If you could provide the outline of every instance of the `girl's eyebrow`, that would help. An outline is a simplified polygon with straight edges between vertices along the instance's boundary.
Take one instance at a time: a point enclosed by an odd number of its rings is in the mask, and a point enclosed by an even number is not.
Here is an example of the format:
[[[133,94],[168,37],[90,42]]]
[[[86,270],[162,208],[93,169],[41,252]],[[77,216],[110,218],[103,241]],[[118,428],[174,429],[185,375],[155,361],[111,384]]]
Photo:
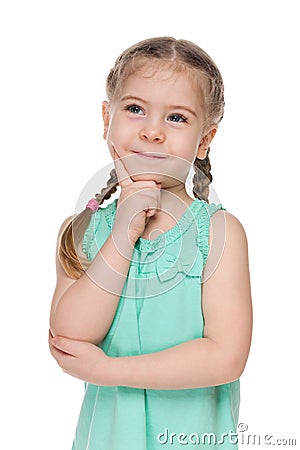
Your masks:
[[[189,112],[196,117],[197,117],[197,115],[195,111],[190,108],[186,106],[180,105],[169,105],[167,106],[171,109],[181,109],[185,110]]]
[[[195,111],[190,108],[186,106],[178,105],[168,105],[166,106],[170,109],[182,109],[188,111],[193,115],[196,117],[197,117],[197,115]],[[121,99],[121,101],[129,100],[135,100],[143,102],[147,104],[148,102],[145,100],[139,97],[130,95],[126,95],[128,96],[123,96]]]
[[[123,96],[121,99],[121,101],[127,100],[129,99],[141,101],[145,103],[147,103],[147,101],[139,97],[134,96],[130,95],[126,95],[128,96]]]

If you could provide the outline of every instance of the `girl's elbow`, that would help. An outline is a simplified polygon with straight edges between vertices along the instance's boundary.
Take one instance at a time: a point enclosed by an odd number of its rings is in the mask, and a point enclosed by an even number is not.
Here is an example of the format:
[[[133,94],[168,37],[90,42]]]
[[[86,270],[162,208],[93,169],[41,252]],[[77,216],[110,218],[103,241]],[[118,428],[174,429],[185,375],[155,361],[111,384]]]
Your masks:
[[[52,313],[49,320],[49,329],[52,335],[54,336],[58,335],[62,335],[63,328],[59,322],[60,322]]]
[[[79,321],[75,321],[73,317],[70,312],[62,308],[57,307],[56,309],[51,311],[49,319],[49,324],[50,330],[54,336],[63,336],[72,339],[80,339],[79,333],[83,326]]]
[[[52,315],[50,316],[49,325],[49,329],[53,336],[58,336],[56,335],[72,338],[71,334],[72,328],[68,322],[68,321],[64,320],[58,316]]]
[[[234,381],[240,378],[245,368],[247,360],[243,355],[239,354],[234,356],[230,359],[230,375],[231,381]]]
[[[52,336],[54,336],[58,334],[56,330],[56,321],[52,318],[54,317],[50,316],[49,323],[49,332],[50,332]]]
[[[240,378],[244,370],[246,362],[244,357],[243,359],[240,354],[234,354],[231,352],[226,352],[223,347],[219,356],[219,361],[220,365],[219,368],[220,384],[226,384],[235,381]]]

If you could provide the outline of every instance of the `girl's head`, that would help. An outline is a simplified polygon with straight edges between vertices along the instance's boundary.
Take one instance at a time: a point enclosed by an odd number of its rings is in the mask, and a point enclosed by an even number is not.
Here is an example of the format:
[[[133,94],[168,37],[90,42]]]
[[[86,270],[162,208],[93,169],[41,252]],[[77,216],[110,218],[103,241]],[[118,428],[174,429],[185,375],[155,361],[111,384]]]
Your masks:
[[[164,144],[158,148],[171,149],[171,153],[193,164],[195,172],[193,179],[193,195],[208,202],[209,186],[212,180],[209,156],[209,145],[215,134],[224,112],[224,89],[221,74],[212,59],[203,50],[193,43],[185,40],[177,40],[171,37],[159,37],[142,41],[125,50],[117,59],[106,80],[107,101],[103,102],[104,135],[112,152],[114,146],[119,149],[128,142],[130,147],[133,145],[133,150],[143,151],[144,142],[147,141],[147,152],[158,143]],[[79,260],[76,249],[81,245],[83,235],[91,218],[92,210],[87,208],[72,220],[62,235],[59,250],[60,261],[68,274],[73,278],[79,278],[90,264],[88,260]],[[150,135],[150,128],[143,132],[139,118],[147,117],[147,109],[153,111],[152,117],[156,117],[165,111],[165,105],[172,105],[171,111],[166,111],[166,131],[155,129],[155,137]],[[107,185],[95,197],[100,205],[117,190],[118,182],[116,171],[112,169]]]
[[[224,90],[222,77],[216,65],[206,52],[192,42],[185,40],[177,40],[171,37],[159,37],[147,39],[131,46],[118,57],[106,80],[106,91],[109,102],[111,102],[120,94],[123,84],[130,75],[140,72],[145,72],[148,68],[150,76],[160,69],[170,69],[171,72],[180,73],[185,72],[190,78],[199,92],[200,97],[204,101],[205,111],[207,118],[207,123],[218,124],[223,117],[224,107]]]

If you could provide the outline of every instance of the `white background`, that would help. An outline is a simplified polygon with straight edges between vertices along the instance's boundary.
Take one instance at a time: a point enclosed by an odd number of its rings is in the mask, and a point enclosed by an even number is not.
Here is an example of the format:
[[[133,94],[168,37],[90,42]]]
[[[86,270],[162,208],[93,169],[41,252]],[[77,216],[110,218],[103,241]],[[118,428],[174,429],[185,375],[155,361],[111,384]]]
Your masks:
[[[55,246],[58,229],[63,220],[72,214],[81,189],[97,171],[111,162],[102,133],[101,102],[105,97],[104,88],[105,78],[119,53],[132,44],[148,37],[169,35],[194,41],[212,56],[223,74],[226,92],[226,113],[211,148],[213,187],[223,205],[242,222],[248,237],[254,316],[254,330],[250,356],[241,380],[241,398],[240,421],[248,424],[248,433],[272,434],[279,438],[297,438],[296,415],[299,421],[298,394],[299,371],[295,368],[299,353],[299,264],[297,258],[299,247],[297,215],[299,196],[299,26],[297,1],[149,1],[111,2],[89,1],[11,1],[3,3],[0,11],[1,55],[1,168],[2,224],[1,404],[2,416],[0,444],[2,449],[70,450],[83,395],[84,383],[63,373],[52,358],[47,347],[48,318],[55,281]]]

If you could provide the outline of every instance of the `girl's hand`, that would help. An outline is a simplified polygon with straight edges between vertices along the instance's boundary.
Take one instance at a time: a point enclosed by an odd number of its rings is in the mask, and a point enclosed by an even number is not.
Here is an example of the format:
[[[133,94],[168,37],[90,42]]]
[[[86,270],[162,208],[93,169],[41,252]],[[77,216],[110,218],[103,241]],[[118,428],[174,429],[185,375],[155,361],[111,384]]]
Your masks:
[[[115,157],[113,157],[121,191],[118,202],[114,225],[114,228],[123,229],[126,227],[127,234],[131,243],[135,243],[137,239],[141,236],[151,216],[155,215],[160,208],[161,196],[161,184],[157,183],[154,181],[133,181],[127,171],[119,155],[115,149],[113,149]]]
[[[111,386],[109,374],[109,362],[111,358],[106,355],[100,348],[95,345],[88,342],[74,340],[59,336],[52,337],[50,330],[49,332],[49,346],[52,355],[64,372],[72,376],[80,379],[92,384],[106,386]]]

